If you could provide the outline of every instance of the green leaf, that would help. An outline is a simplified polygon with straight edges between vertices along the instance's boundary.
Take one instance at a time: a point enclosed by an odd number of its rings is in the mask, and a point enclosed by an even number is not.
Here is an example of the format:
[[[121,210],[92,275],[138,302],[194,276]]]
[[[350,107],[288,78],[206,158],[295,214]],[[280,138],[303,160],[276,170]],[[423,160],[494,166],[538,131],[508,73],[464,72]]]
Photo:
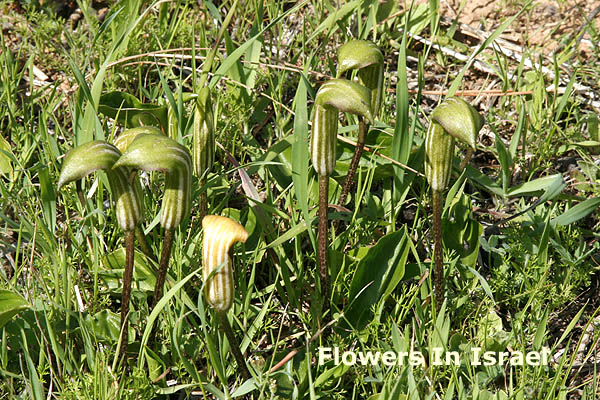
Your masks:
[[[0,175],[9,175],[12,173],[13,169],[11,164],[11,160],[7,153],[12,154],[11,150],[10,145],[1,135],[0,137]]]
[[[496,149],[498,153],[498,159],[502,169],[502,190],[506,193],[508,186],[510,182],[510,168],[512,161],[509,153],[504,143],[500,137],[496,132],[495,134],[495,141]]]
[[[561,175],[559,174],[556,174],[544,177],[535,179],[531,181],[521,184],[512,188],[507,191],[507,196],[512,197],[530,195],[534,195],[541,191],[544,191],[551,187]]]
[[[544,314],[544,315],[537,328],[536,334],[533,343],[533,349],[537,351],[537,350],[541,349],[546,332],[547,323],[548,317],[548,310],[547,308]]]
[[[122,279],[124,271],[125,261],[125,248],[120,248],[106,255],[102,261],[103,270],[99,271],[99,275],[107,285],[110,290],[120,292],[122,287]],[[146,257],[141,253],[136,251],[134,258],[134,268],[132,284],[132,290],[136,290],[148,292],[153,291],[156,281],[156,277],[154,272],[150,266],[146,263]]]
[[[18,313],[26,309],[30,308],[30,306],[26,300],[22,297],[20,295],[16,294],[9,290],[4,289],[0,289],[0,329],[11,319]]]
[[[309,221],[310,217],[308,207],[308,190],[309,168],[309,161],[310,155],[308,149],[308,121],[307,98],[307,81],[304,75],[302,75],[297,88],[295,100],[294,133],[294,140],[291,147],[292,157],[292,179],[294,183],[294,191],[299,208],[305,221]],[[316,248],[316,241],[311,229],[309,232],[309,236],[314,247]]]
[[[568,225],[581,219],[585,217],[591,213],[600,206],[600,198],[592,198],[584,201],[569,209],[559,216],[551,221],[552,226],[556,225],[563,226]]]
[[[89,328],[93,331],[95,336],[102,340],[110,341],[116,343],[120,337],[120,315],[114,313],[109,310],[103,310],[93,315],[86,315],[85,320]],[[135,329],[129,325],[128,336],[130,342],[135,339]]]
[[[388,234],[381,238],[369,251],[359,264],[354,275],[351,283],[349,295],[350,303],[345,312],[346,319],[352,324],[354,328],[359,330],[363,329],[373,316],[373,306],[392,292],[403,277],[410,246],[408,237],[405,229]]]
[[[49,231],[53,233],[55,231],[56,223],[56,199],[53,182],[51,181],[48,169],[49,168],[45,167],[39,171],[39,177],[41,189],[41,197],[45,223]]]
[[[167,113],[167,106],[163,106],[152,104],[146,104],[141,102],[134,96],[125,92],[114,91],[102,95],[99,102],[98,111],[113,119],[115,119],[127,128],[133,128],[146,125],[162,127],[166,129],[168,120]]]

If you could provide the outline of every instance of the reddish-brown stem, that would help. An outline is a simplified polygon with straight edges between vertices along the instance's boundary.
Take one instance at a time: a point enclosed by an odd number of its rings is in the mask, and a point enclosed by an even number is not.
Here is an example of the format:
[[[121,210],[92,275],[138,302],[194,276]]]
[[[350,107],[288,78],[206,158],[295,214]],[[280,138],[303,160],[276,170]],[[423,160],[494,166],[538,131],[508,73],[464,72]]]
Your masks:
[[[162,292],[165,280],[170,258],[174,232],[172,229],[166,229],[163,244],[156,283],[154,293],[152,306],[150,310],[153,310],[156,305],[162,296]]]
[[[134,247],[135,231],[125,231],[126,249],[126,256],[125,269],[123,279],[121,310],[121,332],[120,355],[123,356],[126,354],[128,345],[128,321],[129,307],[131,292],[131,287],[133,275],[134,257]]]
[[[359,162],[362,155],[366,138],[366,134],[370,126],[361,118],[359,122],[359,132],[356,145],[354,154],[350,164],[348,172],[344,181],[338,203],[339,206],[344,206],[346,202],[347,196],[354,183],[354,176],[358,167]]]
[[[238,342],[236,337],[233,332],[232,328],[227,318],[226,312],[218,311],[216,313],[218,318],[222,329],[225,333],[232,353],[237,363],[241,373],[244,379],[250,379],[250,373],[247,367]]]
[[[207,194],[206,192],[202,192],[199,197],[199,212],[198,210],[199,221],[202,221],[203,217],[207,215],[208,211],[208,203]],[[205,183],[204,179],[200,179],[199,182],[199,186],[202,187],[204,186],[206,182]]]
[[[438,310],[442,303],[444,294],[443,275],[443,261],[442,240],[441,221],[442,207],[441,203],[442,197],[442,192],[437,190],[433,190],[433,215],[434,243],[434,260],[435,266],[433,278],[434,277],[435,306]]]
[[[319,175],[319,191],[318,234],[318,250],[321,290],[324,299],[327,299],[329,291],[329,277],[327,252],[328,240],[328,205],[329,177]]]

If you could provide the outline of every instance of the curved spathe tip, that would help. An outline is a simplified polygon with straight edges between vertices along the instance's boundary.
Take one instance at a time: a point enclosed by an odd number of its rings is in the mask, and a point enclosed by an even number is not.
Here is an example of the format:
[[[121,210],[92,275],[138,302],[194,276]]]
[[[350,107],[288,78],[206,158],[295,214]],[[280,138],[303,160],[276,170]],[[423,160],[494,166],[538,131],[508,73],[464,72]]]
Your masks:
[[[478,135],[485,122],[484,118],[480,115],[474,107],[461,98],[457,97],[449,97],[442,102],[439,106],[435,108],[432,114],[432,119],[441,125],[445,131],[456,139],[475,149]]]
[[[151,126],[141,126],[143,127],[138,127],[124,130],[114,141],[114,145],[118,148],[121,153],[124,153],[132,142],[141,134],[151,134],[162,135],[162,132],[158,128]]]
[[[172,172],[177,170],[184,169],[191,172],[191,157],[188,150],[174,140],[161,134],[151,134],[143,133],[137,135],[127,148],[119,160],[114,164],[113,169],[120,167],[130,167],[136,169],[151,171],[163,171]]]
[[[242,225],[230,218],[216,215],[206,215],[202,221],[202,225],[204,232],[205,238],[210,236],[217,235],[232,244],[236,242],[246,242],[248,237],[248,233]]]
[[[373,121],[373,113],[371,107],[371,90],[360,84],[344,79],[331,79],[322,85],[319,89],[316,96],[315,105],[327,108],[334,108],[339,111],[359,115],[371,122]]]
[[[383,54],[375,44],[369,41],[363,40],[352,40],[341,46],[338,51],[338,67],[337,76],[339,77],[348,70],[357,69],[361,69],[374,64],[383,64],[384,60]]]
[[[81,145],[67,152],[59,178],[58,185],[58,189],[71,182],[82,178],[98,170],[111,170],[121,155],[120,151],[114,146],[104,141],[93,141]]]

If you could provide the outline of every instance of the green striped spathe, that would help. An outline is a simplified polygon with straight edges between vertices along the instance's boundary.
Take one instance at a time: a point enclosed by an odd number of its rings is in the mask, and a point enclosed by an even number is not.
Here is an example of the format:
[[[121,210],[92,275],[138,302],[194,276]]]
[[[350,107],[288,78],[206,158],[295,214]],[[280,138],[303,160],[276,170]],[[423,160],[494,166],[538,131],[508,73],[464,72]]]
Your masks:
[[[476,111],[474,107],[461,98],[455,97],[448,97],[441,104],[436,107],[432,113],[431,118],[442,126],[449,135],[475,149],[478,134],[484,123],[484,118]]]
[[[141,134],[134,139],[120,159],[116,162],[115,167],[123,166],[150,171],[166,171],[165,182],[165,191],[162,202],[161,213],[161,226],[166,229],[171,230],[177,227],[189,212],[191,201],[191,178],[192,164],[191,157],[187,149],[175,141],[163,135],[149,134]]]
[[[312,124],[311,149],[311,156],[314,169],[320,176],[329,176],[333,171],[335,167],[336,155],[336,143],[338,127],[338,111],[334,109],[328,109],[325,107],[319,105],[315,106]]]
[[[371,98],[372,111],[374,116],[378,115],[383,94],[384,64],[384,58],[382,53],[378,47],[372,42],[364,40],[352,40],[341,46],[338,52],[338,63],[339,63],[337,75],[340,77],[347,71],[356,69],[358,72],[359,82],[372,91]]]
[[[194,173],[198,178],[204,177],[212,168],[214,162],[215,144],[212,106],[209,95],[209,89],[205,87],[201,91],[196,101],[194,114],[193,129],[193,139],[192,150]]]
[[[244,227],[230,218],[213,215],[207,215],[202,222],[204,234],[203,249],[203,277],[205,284],[204,290],[206,299],[212,308],[218,311],[227,311],[233,303],[234,291],[232,263],[229,252],[234,243],[239,242],[246,242],[248,234]]]
[[[136,137],[141,134],[155,134],[162,135],[162,132],[158,128],[151,126],[141,126],[143,127],[138,127],[124,130],[114,141],[114,144],[122,154],[127,148]]]
[[[119,226],[125,231],[133,230],[142,218],[142,203],[140,198],[129,180],[130,172],[128,168],[122,167],[114,168],[115,164],[121,156],[120,151],[114,146],[103,141],[92,141],[79,146],[69,151],[65,157],[58,185],[59,189],[67,183],[80,179],[98,170],[105,170],[108,178],[113,197],[116,204],[116,215]]]
[[[322,176],[330,175],[335,167],[336,145],[338,112],[344,112],[358,115],[372,121],[372,115],[370,102],[371,94],[370,90],[357,83],[342,79],[332,79],[321,86],[316,96],[312,122],[311,155],[313,166],[318,174]]]
[[[425,144],[425,173],[428,183],[434,191],[443,191],[447,187],[452,169],[452,164],[454,153],[455,140],[453,136],[447,134],[442,126],[434,120],[432,120],[428,129]]]

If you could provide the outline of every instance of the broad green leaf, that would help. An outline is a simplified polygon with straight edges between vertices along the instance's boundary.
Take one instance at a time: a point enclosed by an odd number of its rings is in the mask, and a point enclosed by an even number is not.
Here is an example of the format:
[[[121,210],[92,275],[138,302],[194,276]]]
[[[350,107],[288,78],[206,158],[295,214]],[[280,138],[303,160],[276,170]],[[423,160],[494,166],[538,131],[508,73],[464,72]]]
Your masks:
[[[146,104],[141,102],[134,96],[125,92],[115,91],[101,95],[98,110],[98,111],[111,118],[115,119],[127,128],[133,128],[147,125],[161,127],[165,130],[168,124],[167,107],[153,104]]]
[[[547,190],[551,186],[549,185],[555,184],[556,180],[562,175],[558,174],[555,174],[553,175],[547,176],[540,178],[535,179],[531,181],[521,184],[512,188],[507,191],[507,196],[510,197],[523,196],[530,195],[534,195],[541,191]]]
[[[89,329],[93,332],[95,336],[102,340],[110,341],[115,343],[119,340],[120,334],[120,315],[112,312],[106,309],[99,312],[93,315],[86,315],[85,320]],[[135,339],[135,329],[129,325],[128,336],[130,342]]]
[[[409,240],[404,229],[389,234],[381,238],[369,251],[358,265],[350,286],[349,299],[350,304],[347,308],[345,314],[346,318],[354,328],[359,330],[363,329],[372,318],[372,307],[392,292],[404,275],[406,261],[409,251]]]
[[[106,255],[102,261],[103,270],[99,271],[99,275],[107,285],[110,290],[119,292],[122,287],[122,277],[124,272],[125,260],[125,248],[120,248]],[[132,289],[147,292],[153,291],[156,281],[156,277],[154,272],[150,266],[146,263],[146,258],[143,254],[136,251],[134,259],[134,268],[132,284]]]
[[[556,225],[563,226],[568,225],[581,219],[585,217],[591,213],[600,206],[600,198],[591,198],[584,201],[569,209],[559,216],[551,221],[552,226]]]
[[[21,296],[12,292],[12,291],[4,289],[0,289],[0,329],[11,319],[18,313],[26,309],[30,308],[29,303]]]

